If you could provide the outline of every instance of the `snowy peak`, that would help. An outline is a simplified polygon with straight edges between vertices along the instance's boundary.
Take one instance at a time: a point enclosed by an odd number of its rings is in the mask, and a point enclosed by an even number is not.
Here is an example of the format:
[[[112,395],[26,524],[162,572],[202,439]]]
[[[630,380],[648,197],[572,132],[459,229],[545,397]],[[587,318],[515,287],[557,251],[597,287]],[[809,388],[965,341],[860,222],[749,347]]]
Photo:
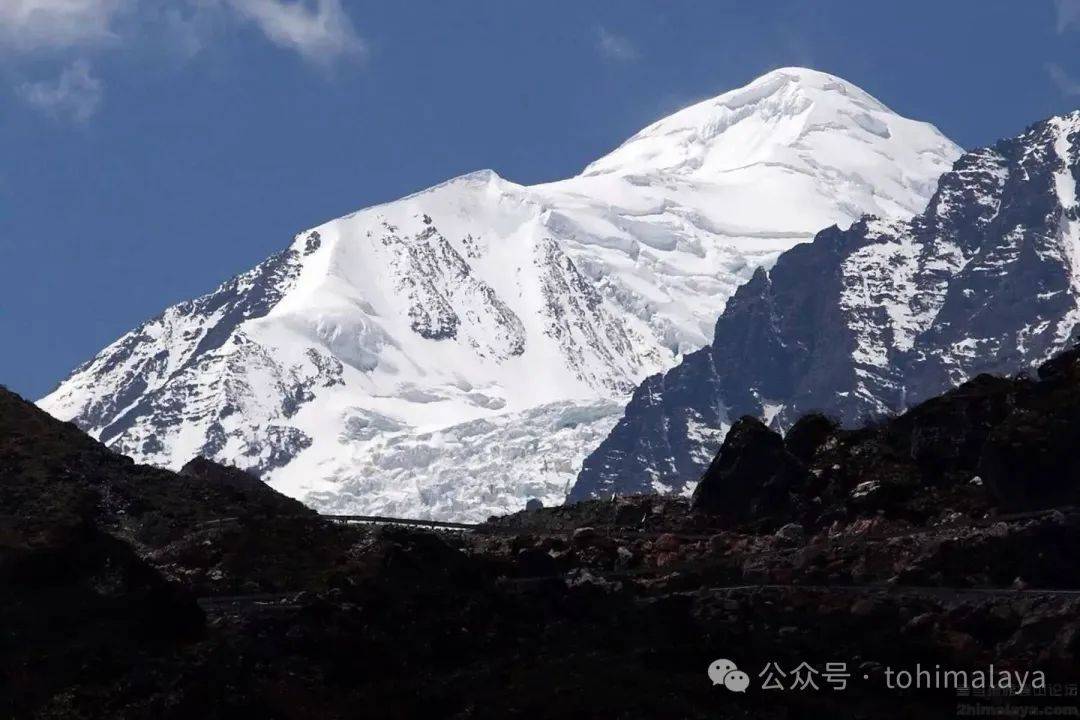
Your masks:
[[[651,172],[665,171],[696,172],[704,170],[721,172],[750,164],[756,156],[795,143],[808,127],[820,123],[836,122],[836,127],[858,126],[851,111],[867,114],[892,114],[885,106],[851,84],[827,74],[800,68],[785,68],[768,73],[744,87],[698,103],[654,123],[632,137],[612,153],[590,165],[583,174],[643,170]],[[736,144],[751,140],[751,147],[734,154]],[[869,121],[863,123],[881,133],[887,131]]]
[[[833,181],[874,187],[884,173],[890,185],[880,193],[893,198],[900,192],[910,213],[918,212],[937,175],[925,172],[928,166],[947,163],[956,157],[956,146],[930,125],[901,117],[861,89],[835,76],[802,68],[784,68],[766,74],[742,88],[693,105],[644,129],[610,154],[587,167],[583,175],[667,173],[703,181],[716,181],[731,173],[749,173],[759,166],[777,166],[793,173],[813,174],[831,168]],[[877,156],[868,155],[867,149],[876,150]]]
[[[716,319],[739,284],[826,225],[848,225],[865,213],[905,217],[924,207],[939,176],[961,152],[931,126],[902,119],[849,83],[811,70],[785,69],[655,124],[577,177],[527,188],[485,170],[467,174],[398,200],[368,208],[300,233],[288,249],[202,298],[175,306],[115,342],[40,402],[42,407],[143,462],[178,468],[198,454],[253,471],[276,488],[319,508],[339,511],[473,520],[520,508],[530,496],[549,504],[562,502],[587,452],[609,432],[629,391],[711,342]]]

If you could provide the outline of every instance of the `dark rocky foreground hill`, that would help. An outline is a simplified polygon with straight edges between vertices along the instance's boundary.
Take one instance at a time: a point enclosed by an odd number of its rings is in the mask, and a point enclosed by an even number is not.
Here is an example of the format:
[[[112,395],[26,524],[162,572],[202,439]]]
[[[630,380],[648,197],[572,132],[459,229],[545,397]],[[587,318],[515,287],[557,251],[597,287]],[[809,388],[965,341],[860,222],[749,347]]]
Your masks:
[[[1080,469],[1080,350],[1041,366],[1038,378],[983,376],[878,426],[846,431],[820,415],[801,419],[784,439],[751,417],[736,423],[691,501],[653,496],[626,497],[494,518],[471,533],[457,534],[331,523],[234,470],[197,460],[178,475],[133,464],[5,391],[0,398],[0,716],[22,718],[429,718],[909,718],[956,717],[959,704],[1077,706],[1067,689],[1080,683]],[[984,670],[992,662],[996,669],[1046,673],[1047,695],[888,689],[885,671],[924,668]],[[848,686],[840,691],[817,675],[818,690],[763,690],[759,673],[771,662],[790,673],[803,662],[822,673],[828,663],[844,663]],[[710,683],[705,669],[724,656],[748,673],[752,686],[742,695]]]

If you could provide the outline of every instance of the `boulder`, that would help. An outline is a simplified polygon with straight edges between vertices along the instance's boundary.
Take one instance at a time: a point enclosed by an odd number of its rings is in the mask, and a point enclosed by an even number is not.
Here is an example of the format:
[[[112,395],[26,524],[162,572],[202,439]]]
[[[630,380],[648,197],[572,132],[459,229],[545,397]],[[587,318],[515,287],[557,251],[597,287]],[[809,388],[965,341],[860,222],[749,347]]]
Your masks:
[[[838,422],[821,413],[811,413],[798,419],[788,431],[784,439],[785,448],[794,456],[804,463],[809,462],[820,448],[825,445],[829,438],[834,436],[839,428]]]
[[[578,527],[572,532],[571,541],[576,546],[582,547],[590,545],[597,541],[601,534],[594,528],[590,526]]]
[[[808,481],[809,473],[801,462],[785,448],[783,437],[766,427],[757,417],[745,416],[732,426],[719,452],[702,477],[692,497],[691,506],[694,511],[723,516],[733,522],[777,519],[790,511],[791,500],[790,493],[799,489]]]
[[[805,541],[806,533],[804,528],[801,524],[795,523],[788,523],[780,528],[775,534],[774,537],[783,544],[792,545],[797,545],[801,544]]]

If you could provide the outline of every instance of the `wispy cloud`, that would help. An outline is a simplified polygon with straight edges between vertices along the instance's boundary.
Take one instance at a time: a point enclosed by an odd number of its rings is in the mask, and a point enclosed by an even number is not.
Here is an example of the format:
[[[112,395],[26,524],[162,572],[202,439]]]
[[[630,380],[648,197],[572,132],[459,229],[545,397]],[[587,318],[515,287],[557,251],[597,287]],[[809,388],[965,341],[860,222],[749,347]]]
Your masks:
[[[362,56],[366,46],[340,0],[0,0],[0,50],[22,53],[64,49],[124,39],[164,21],[167,27],[182,31],[181,44],[188,52],[197,51],[208,38],[207,29],[238,22],[254,26],[273,44],[295,52],[313,63],[327,64],[342,58]],[[116,28],[120,15],[129,15],[131,20],[122,32]]]
[[[0,47],[17,52],[29,52],[60,49],[97,43],[114,38],[113,22],[121,12],[133,6],[137,0],[0,0]]]
[[[92,73],[89,63],[84,60],[77,60],[61,72],[55,80],[21,84],[17,89],[18,95],[31,106],[56,119],[84,123],[92,117],[100,105],[103,93],[103,83]]]
[[[603,27],[597,28],[596,49],[604,59],[617,62],[631,62],[637,60],[640,55],[635,45],[626,37],[612,32]]]
[[[1054,0],[1057,11],[1057,31],[1061,33],[1074,26],[1080,29],[1080,0]]]
[[[1050,78],[1064,96],[1076,96],[1080,95],[1080,81],[1068,74],[1061,66],[1054,63],[1047,63],[1045,67]]]
[[[185,61],[209,48],[212,43],[225,43],[238,25],[252,26],[271,44],[297,54],[310,64],[327,67],[343,60],[363,58],[367,45],[356,29],[341,0],[0,0],[0,61],[10,64],[17,76],[20,58],[27,58],[37,65],[43,56],[56,63],[58,77],[53,81],[15,83],[16,94],[30,105],[53,116],[84,122],[94,114],[101,103],[103,83],[92,72],[86,57],[138,45],[152,47],[155,52],[180,56]]]
[[[321,64],[330,63],[342,58],[362,56],[367,46],[357,34],[350,18],[343,8],[340,0],[227,0],[239,16],[255,24],[271,42],[281,47],[295,51],[308,60]]]

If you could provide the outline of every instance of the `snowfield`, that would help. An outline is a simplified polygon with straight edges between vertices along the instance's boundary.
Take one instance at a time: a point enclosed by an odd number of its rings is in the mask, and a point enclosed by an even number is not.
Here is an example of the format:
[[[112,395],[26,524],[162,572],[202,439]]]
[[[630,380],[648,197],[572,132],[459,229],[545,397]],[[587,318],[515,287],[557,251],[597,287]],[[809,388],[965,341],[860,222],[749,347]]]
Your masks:
[[[301,232],[287,249],[201,298],[174,306],[104,349],[39,404],[141,462],[177,468],[198,454],[254,471],[277,489],[325,511],[473,520],[520,509],[533,496],[551,505],[562,501],[587,455],[614,426],[630,393],[645,377],[663,371],[711,341],[714,322],[736,287],[784,251],[831,224],[848,225],[866,212],[890,219],[918,214],[961,150],[930,125],[901,117],[852,84],[824,73],[788,67],[654,123],[571,179],[527,188],[483,170]],[[902,332],[918,323],[916,317],[896,317],[894,323]]]

